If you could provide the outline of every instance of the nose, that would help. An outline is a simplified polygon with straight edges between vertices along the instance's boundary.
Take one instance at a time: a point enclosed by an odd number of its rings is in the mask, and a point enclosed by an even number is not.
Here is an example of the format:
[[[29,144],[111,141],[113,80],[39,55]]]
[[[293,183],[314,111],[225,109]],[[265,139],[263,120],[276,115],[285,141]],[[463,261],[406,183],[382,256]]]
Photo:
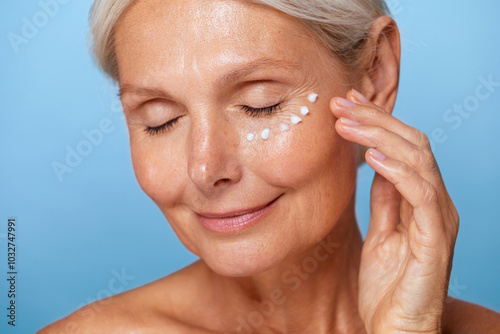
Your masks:
[[[242,174],[241,166],[237,156],[238,141],[232,133],[230,126],[223,121],[225,120],[203,118],[197,121],[192,121],[188,166],[188,174],[193,183],[202,191],[207,194],[214,194],[240,181]]]

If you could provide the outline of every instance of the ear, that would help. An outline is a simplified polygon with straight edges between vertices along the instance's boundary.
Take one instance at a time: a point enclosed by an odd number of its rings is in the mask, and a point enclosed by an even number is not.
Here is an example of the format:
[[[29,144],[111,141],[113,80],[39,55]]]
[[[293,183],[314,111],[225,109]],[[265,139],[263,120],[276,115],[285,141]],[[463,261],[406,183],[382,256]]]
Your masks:
[[[367,52],[366,56],[368,60],[363,70],[360,91],[371,101],[391,114],[395,105],[399,82],[400,63],[401,51],[399,30],[396,23],[391,17],[386,15],[378,18],[372,25],[366,47]]]

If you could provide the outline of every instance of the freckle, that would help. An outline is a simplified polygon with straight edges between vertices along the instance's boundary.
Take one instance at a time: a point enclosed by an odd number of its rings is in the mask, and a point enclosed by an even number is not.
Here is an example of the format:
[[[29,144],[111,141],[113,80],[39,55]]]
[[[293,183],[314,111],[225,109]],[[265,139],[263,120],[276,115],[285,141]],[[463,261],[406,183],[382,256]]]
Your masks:
[[[297,124],[301,122],[302,120],[299,116],[293,115],[292,117],[291,115],[291,120],[292,124],[296,125]]]
[[[290,128],[287,124],[283,123],[280,123],[279,126],[279,130],[282,132],[289,130]]]
[[[306,106],[302,106],[300,109],[300,113],[305,116],[306,115],[310,113],[308,112],[310,112],[308,107]]]
[[[311,103],[315,103],[317,100],[318,96],[319,95],[315,93],[311,93],[308,97],[308,99]]]
[[[266,140],[269,139],[270,135],[270,129],[267,128],[263,130],[261,134],[262,139]]]
[[[255,139],[255,134],[253,133],[248,133],[247,135],[247,139],[249,142],[253,141],[254,137]]]

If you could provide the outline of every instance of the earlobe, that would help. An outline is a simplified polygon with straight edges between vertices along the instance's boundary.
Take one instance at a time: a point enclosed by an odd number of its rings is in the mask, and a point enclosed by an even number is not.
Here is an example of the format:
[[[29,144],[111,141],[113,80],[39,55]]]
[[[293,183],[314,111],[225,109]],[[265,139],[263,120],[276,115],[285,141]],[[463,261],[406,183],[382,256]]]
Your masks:
[[[400,61],[401,53],[399,30],[394,20],[389,16],[381,16],[373,24],[370,33],[369,39],[367,43],[366,56],[369,61],[366,63],[360,84],[360,89],[364,95],[368,97],[373,103],[381,107],[388,112],[392,113],[396,100],[399,82]]]

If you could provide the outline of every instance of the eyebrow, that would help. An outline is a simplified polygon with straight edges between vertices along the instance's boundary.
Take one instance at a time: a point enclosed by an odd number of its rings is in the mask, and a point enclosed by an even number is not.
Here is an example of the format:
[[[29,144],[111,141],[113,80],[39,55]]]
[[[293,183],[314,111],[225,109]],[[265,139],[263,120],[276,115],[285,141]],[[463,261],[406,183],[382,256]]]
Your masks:
[[[223,75],[215,81],[216,89],[221,87],[230,83],[236,82],[244,78],[257,71],[270,68],[277,68],[289,70],[297,70],[301,68],[301,64],[300,63],[284,60],[280,60],[268,58],[260,58],[260,59],[247,63]],[[132,94],[142,96],[163,96],[167,97],[171,96],[167,92],[160,88],[154,88],[137,86],[132,84],[123,84],[120,86],[119,95],[120,97],[126,94]]]

